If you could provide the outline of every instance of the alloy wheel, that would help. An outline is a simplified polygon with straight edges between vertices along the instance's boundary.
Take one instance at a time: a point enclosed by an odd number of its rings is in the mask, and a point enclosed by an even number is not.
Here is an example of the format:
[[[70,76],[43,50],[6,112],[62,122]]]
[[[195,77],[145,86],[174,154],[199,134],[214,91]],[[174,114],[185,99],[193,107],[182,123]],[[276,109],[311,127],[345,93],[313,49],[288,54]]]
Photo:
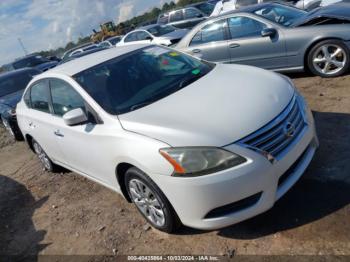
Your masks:
[[[314,53],[312,60],[314,68],[321,74],[328,75],[332,75],[336,74],[342,70],[345,66],[347,62],[347,58],[346,53],[344,49],[338,45],[334,44],[325,44],[317,49]]]
[[[46,170],[50,170],[51,166],[50,161],[46,154],[38,143],[35,142],[33,145],[35,153],[36,153],[40,161],[43,165]]]
[[[129,185],[129,190],[133,201],[137,207],[144,215],[150,222],[158,226],[164,226],[165,222],[165,216],[162,207],[163,206],[160,199],[156,197],[154,192],[144,183],[140,180],[134,178],[134,179],[130,180]]]
[[[13,138],[15,137],[15,135],[12,129],[7,121],[8,120],[2,119],[3,124],[6,129]]]

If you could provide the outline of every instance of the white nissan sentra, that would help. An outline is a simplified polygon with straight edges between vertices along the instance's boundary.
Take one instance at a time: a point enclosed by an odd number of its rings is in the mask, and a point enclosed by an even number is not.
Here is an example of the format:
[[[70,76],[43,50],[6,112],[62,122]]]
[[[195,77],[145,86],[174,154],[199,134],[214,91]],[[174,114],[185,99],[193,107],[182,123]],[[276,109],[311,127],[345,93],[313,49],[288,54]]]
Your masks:
[[[58,166],[63,166],[122,194],[128,201],[132,201],[140,212],[152,226],[162,231],[171,232],[180,224],[200,229],[214,229],[230,225],[252,217],[267,210],[296,183],[309,164],[318,145],[312,113],[289,79],[278,74],[253,67],[238,65],[212,64],[164,47],[152,45],[131,45],[99,52],[69,62],[37,76],[29,84],[17,108],[18,123],[31,149],[37,154],[45,169],[52,172]]]

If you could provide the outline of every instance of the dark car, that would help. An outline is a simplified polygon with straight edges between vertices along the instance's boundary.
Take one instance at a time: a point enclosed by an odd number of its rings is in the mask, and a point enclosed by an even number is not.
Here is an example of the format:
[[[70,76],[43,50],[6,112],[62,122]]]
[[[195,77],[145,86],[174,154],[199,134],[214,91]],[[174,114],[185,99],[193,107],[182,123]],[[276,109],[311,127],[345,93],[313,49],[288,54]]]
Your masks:
[[[33,54],[20,58],[9,64],[3,66],[5,69],[5,71],[11,71],[23,68],[32,68],[37,69],[43,72],[48,70],[56,66],[59,63],[56,61],[52,61],[40,55],[36,54]]]
[[[212,4],[207,2],[202,2],[193,4],[180,9],[175,10],[164,13],[159,15],[157,23],[160,24],[169,24],[174,26],[178,28],[191,28],[204,20],[209,17],[215,7],[216,6]]]
[[[17,123],[16,114],[16,105],[20,100],[25,89],[28,83],[29,83],[33,76],[41,73],[41,71],[36,69],[30,68],[24,68],[4,73],[0,75],[0,117],[5,127],[13,138],[16,140],[22,140],[23,138],[20,130]]]

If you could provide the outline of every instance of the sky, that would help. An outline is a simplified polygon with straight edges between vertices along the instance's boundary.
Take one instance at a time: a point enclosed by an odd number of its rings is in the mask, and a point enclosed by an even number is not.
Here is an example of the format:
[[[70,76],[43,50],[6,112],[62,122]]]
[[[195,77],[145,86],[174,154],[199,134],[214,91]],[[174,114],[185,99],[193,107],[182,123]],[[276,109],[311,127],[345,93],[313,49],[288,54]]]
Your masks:
[[[70,41],[76,41],[79,36],[85,36],[91,34],[93,28],[99,30],[99,24],[111,20],[116,23],[121,22],[150,10],[154,7],[159,7],[171,0],[0,0],[0,65],[10,62],[16,58],[24,55],[24,52],[19,43],[19,37],[28,53],[64,46]]]

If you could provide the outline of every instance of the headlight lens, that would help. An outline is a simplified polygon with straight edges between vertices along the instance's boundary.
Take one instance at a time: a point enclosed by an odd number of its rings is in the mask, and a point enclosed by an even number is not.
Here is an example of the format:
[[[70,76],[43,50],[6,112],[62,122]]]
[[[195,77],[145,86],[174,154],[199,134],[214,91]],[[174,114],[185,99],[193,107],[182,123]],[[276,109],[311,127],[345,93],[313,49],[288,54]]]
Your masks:
[[[214,147],[184,147],[182,148],[165,148],[160,150],[160,154],[168,160],[170,164],[172,164],[174,168],[174,176],[196,176],[209,174],[215,172],[233,167],[246,162],[246,159],[238,155],[223,149],[218,148]]]

